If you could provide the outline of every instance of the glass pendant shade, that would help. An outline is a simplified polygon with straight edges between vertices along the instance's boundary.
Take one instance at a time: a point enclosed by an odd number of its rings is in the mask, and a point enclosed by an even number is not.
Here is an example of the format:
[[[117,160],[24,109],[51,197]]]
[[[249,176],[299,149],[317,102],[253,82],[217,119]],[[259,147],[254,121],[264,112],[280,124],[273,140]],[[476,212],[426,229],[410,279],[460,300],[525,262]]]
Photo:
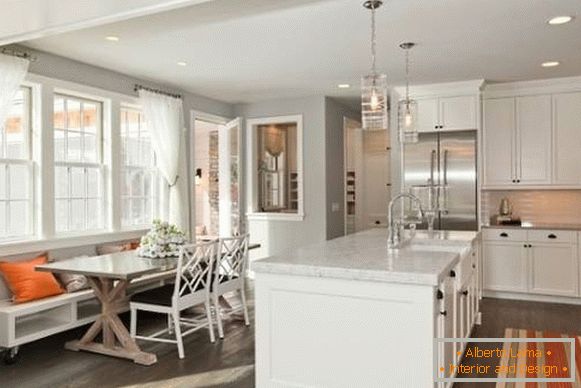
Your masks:
[[[398,106],[399,130],[400,143],[415,143],[419,141],[417,126],[417,105],[416,101],[409,99],[400,100]]]
[[[388,127],[387,102],[387,78],[385,74],[373,74],[362,77],[361,87],[362,95],[362,127],[366,130],[386,130]]]

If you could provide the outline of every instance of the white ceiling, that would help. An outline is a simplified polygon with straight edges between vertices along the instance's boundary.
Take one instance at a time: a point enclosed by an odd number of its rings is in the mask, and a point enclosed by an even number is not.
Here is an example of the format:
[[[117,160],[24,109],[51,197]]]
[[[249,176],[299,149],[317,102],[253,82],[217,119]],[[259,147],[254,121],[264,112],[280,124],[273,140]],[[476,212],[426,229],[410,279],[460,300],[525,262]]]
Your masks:
[[[28,46],[139,77],[164,83],[231,103],[320,94],[348,98],[358,96],[359,77],[369,69],[369,52],[370,16],[358,0],[216,0],[207,3],[121,22],[25,42]],[[418,84],[483,78],[495,82],[581,75],[581,0],[384,0],[384,6],[377,11],[378,35],[378,67],[388,74],[389,85],[401,85],[404,79],[402,50],[397,46],[404,40],[418,43],[412,54],[412,82]],[[562,26],[546,25],[547,18],[563,14],[576,16],[573,22]],[[555,68],[543,68],[539,65],[546,60],[558,60],[563,64]],[[122,39],[115,43],[103,40],[106,35],[117,35]],[[347,90],[336,89],[338,83],[351,83],[353,87]],[[177,66],[176,61],[187,61],[188,67]]]

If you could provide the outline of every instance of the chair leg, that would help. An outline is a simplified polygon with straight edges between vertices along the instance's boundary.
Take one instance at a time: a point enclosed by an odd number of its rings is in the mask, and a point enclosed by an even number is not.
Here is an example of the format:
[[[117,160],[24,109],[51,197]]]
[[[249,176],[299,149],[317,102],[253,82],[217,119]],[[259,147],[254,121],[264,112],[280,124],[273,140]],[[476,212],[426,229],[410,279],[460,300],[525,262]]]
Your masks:
[[[184,352],[183,340],[180,323],[180,314],[178,311],[174,311],[173,316],[174,325],[175,333],[178,349],[179,358],[182,359],[185,357]]]
[[[241,298],[242,302],[243,310],[245,325],[248,326],[250,325],[248,310],[247,305],[246,297],[245,293],[244,286],[240,289]]]
[[[224,334],[222,321],[221,318],[219,301],[219,297],[217,293],[212,294],[212,295],[217,322],[218,328],[219,337],[222,339],[224,338]]]
[[[174,331],[172,319],[172,316],[169,312],[167,315],[167,316],[168,333],[173,335]]]
[[[208,326],[211,344],[215,342],[215,336],[213,326],[212,314],[210,301],[209,296],[206,299],[205,306],[208,323]]]
[[[133,308],[131,308],[130,311],[130,335],[133,339],[136,335],[137,323],[137,310]]]

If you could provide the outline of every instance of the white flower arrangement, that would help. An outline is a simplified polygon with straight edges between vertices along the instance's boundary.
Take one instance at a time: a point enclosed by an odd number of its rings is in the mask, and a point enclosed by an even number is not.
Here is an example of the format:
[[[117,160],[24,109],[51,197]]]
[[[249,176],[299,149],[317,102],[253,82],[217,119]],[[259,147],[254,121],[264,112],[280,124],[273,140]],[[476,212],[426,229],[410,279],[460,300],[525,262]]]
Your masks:
[[[162,258],[175,256],[179,256],[179,248],[186,243],[185,233],[182,231],[175,225],[157,219],[153,221],[153,225],[149,232],[141,238],[140,245],[137,251],[139,256],[151,258]]]

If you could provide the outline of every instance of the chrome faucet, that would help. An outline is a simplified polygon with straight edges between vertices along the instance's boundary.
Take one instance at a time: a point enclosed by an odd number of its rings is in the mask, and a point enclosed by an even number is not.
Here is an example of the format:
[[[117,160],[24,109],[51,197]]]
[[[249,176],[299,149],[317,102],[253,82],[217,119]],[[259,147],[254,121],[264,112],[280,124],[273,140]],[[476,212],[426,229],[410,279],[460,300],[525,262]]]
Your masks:
[[[400,247],[402,238],[402,234],[403,224],[399,221],[395,221],[393,215],[393,207],[397,201],[404,198],[408,198],[418,204],[420,218],[423,218],[424,213],[420,199],[416,196],[412,194],[408,193],[401,193],[396,196],[389,202],[388,209],[388,249],[395,249]]]

